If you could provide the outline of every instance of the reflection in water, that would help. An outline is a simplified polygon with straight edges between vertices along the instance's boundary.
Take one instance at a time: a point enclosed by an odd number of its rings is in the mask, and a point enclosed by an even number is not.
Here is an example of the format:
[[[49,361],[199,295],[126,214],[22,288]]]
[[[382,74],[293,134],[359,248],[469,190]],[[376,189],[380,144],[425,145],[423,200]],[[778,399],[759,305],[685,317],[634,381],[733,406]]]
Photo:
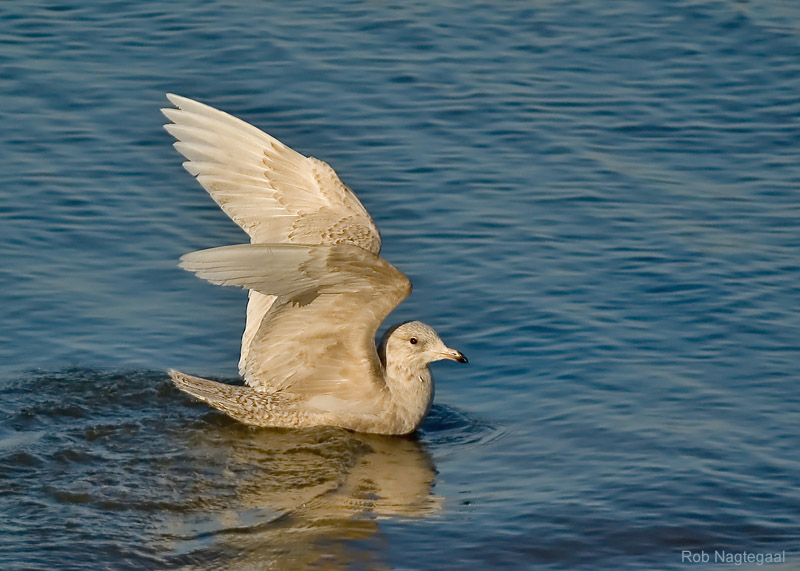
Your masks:
[[[368,548],[369,540],[379,540],[377,519],[384,516],[418,518],[437,512],[441,505],[441,498],[431,494],[435,471],[432,461],[423,444],[411,438],[355,434],[341,429],[323,427],[305,430],[255,429],[212,415],[214,427],[204,423],[202,430],[188,430],[187,445],[194,460],[195,478],[186,494],[187,506],[194,506],[188,513],[171,513],[166,528],[156,534],[174,541],[170,548],[180,565],[197,565],[233,568],[274,568],[303,567],[311,564],[324,566],[357,565],[381,566],[375,559],[381,550]]]
[[[224,569],[384,567],[385,536],[379,524],[380,518],[420,518],[440,512],[442,499],[431,493],[436,472],[425,444],[413,438],[355,434],[335,427],[295,430],[250,428],[182,396],[162,371],[100,371],[76,368],[0,382],[0,512],[8,516],[2,522],[12,551],[0,549],[0,569],[20,553],[37,553],[34,567],[64,567],[63,563],[107,557],[111,568]],[[491,437],[494,431],[457,410],[435,405],[423,428],[424,440],[440,452],[456,447],[460,450]]]

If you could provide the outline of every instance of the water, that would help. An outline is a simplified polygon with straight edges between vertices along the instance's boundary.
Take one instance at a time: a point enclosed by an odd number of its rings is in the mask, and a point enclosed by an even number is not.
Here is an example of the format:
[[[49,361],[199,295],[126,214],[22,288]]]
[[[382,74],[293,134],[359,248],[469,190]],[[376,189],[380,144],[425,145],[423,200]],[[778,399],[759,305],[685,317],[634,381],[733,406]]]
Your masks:
[[[713,567],[714,552],[785,553],[787,568],[800,562],[800,392],[800,285],[797,230],[800,225],[800,7],[790,1],[606,1],[374,3],[60,1],[4,2],[0,8],[0,199],[0,567],[77,569],[442,568],[673,569]],[[431,416],[414,438],[376,438],[325,428],[301,432],[248,429],[177,393],[165,378],[166,367],[222,378],[235,377],[245,300],[242,292],[210,286],[175,267],[184,252],[246,240],[180,166],[158,111],[167,91],[198,98],[253,122],[298,150],[330,162],[370,210],[384,236],[384,256],[412,277],[416,291],[388,320],[424,319],[471,359],[470,366],[436,365],[437,402]],[[682,560],[683,550],[712,556],[707,565]]]

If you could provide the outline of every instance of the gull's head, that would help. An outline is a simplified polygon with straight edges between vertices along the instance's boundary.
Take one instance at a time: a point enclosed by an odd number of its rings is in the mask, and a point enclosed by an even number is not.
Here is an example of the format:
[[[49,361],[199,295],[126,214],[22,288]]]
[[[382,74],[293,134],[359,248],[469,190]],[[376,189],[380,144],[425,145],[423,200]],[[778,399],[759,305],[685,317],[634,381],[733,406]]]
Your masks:
[[[380,356],[385,366],[386,362],[386,355],[391,355],[393,360],[398,358],[408,364],[412,363],[422,368],[432,362],[445,359],[453,360],[462,363],[468,363],[467,358],[459,351],[446,346],[432,327],[418,321],[411,321],[396,326],[387,331],[381,344]]]

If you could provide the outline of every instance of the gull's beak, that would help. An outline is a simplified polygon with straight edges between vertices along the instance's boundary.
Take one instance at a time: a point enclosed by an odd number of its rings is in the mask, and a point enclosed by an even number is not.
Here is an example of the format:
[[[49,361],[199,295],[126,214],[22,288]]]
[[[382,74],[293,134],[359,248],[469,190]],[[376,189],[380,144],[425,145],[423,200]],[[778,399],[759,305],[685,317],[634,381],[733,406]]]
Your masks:
[[[454,349],[447,348],[440,353],[442,358],[456,361],[460,363],[468,363],[467,357],[460,352]]]

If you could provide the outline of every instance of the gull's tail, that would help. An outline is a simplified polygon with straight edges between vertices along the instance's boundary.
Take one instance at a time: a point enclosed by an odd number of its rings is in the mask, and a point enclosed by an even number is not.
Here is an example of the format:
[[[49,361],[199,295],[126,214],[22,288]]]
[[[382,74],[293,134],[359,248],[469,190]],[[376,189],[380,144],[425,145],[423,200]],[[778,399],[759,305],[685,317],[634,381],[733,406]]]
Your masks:
[[[260,393],[249,387],[230,385],[186,374],[170,368],[168,374],[178,388],[207,403],[235,419],[248,424],[259,426],[279,426],[284,425],[275,413],[289,403],[279,402],[286,400],[275,395]]]

